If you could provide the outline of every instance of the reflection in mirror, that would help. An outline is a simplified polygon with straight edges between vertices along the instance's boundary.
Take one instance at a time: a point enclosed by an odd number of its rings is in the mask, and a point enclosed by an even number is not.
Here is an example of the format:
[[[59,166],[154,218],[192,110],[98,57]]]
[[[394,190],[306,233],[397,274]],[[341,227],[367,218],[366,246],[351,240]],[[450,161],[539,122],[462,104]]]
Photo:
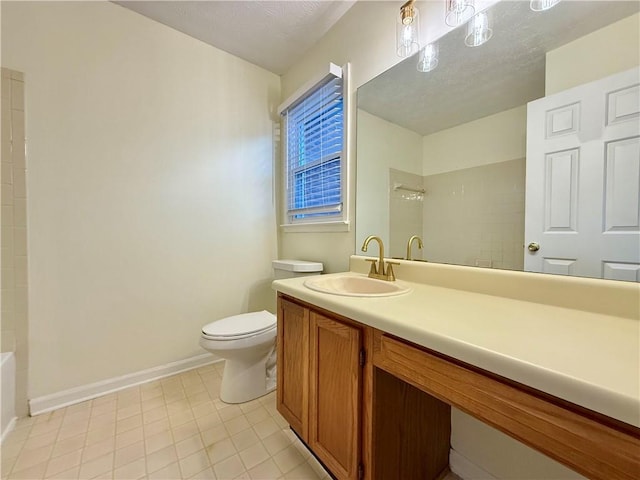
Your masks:
[[[545,12],[532,12],[528,2],[501,1],[492,7],[493,38],[478,48],[465,47],[466,27],[455,29],[439,40],[439,65],[427,74],[416,70],[416,56],[403,61],[358,89],[356,251],[367,235],[380,235],[389,249],[388,257],[404,258],[409,237],[421,235],[425,248],[413,251],[414,258],[440,263],[636,281],[640,281],[640,44],[640,2],[616,2],[566,1]]]

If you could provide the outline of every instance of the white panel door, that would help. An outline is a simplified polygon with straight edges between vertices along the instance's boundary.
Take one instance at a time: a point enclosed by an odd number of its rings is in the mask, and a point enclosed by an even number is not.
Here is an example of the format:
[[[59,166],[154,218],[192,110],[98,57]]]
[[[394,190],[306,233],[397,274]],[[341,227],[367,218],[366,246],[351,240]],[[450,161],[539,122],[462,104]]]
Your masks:
[[[527,119],[526,204],[524,259],[525,270],[529,271],[632,281],[640,281],[640,69],[627,71],[528,103]]]

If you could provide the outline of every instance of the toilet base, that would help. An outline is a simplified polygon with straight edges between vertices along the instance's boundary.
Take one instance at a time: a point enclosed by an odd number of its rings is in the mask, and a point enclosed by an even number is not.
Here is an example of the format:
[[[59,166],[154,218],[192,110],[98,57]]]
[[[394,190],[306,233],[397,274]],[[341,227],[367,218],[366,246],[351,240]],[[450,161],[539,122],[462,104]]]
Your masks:
[[[239,360],[231,360],[227,359],[225,362],[220,390],[220,398],[223,402],[231,404],[245,403],[270,393],[276,389],[274,378],[267,378],[266,365],[267,356],[264,361],[260,361],[251,365]]]

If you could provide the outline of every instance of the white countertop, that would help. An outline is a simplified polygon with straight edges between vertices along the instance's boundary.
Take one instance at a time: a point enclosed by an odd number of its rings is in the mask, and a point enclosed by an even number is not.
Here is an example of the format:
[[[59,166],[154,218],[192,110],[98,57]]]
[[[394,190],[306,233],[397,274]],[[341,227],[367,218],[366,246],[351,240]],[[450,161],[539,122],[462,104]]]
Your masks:
[[[408,282],[413,291],[400,296],[369,298],[340,296],[313,291],[303,285],[305,277],[273,281],[275,290],[444,354],[635,426],[640,428],[640,320],[506,298],[420,283]]]

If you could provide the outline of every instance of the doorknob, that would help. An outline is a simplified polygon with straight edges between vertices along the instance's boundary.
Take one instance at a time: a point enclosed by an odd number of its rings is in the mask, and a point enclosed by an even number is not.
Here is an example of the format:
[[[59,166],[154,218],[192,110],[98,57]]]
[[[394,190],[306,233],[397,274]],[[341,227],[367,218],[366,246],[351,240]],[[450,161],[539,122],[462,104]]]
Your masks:
[[[531,252],[535,252],[539,250],[540,249],[540,245],[539,244],[535,242],[532,242],[528,244],[528,250]]]

